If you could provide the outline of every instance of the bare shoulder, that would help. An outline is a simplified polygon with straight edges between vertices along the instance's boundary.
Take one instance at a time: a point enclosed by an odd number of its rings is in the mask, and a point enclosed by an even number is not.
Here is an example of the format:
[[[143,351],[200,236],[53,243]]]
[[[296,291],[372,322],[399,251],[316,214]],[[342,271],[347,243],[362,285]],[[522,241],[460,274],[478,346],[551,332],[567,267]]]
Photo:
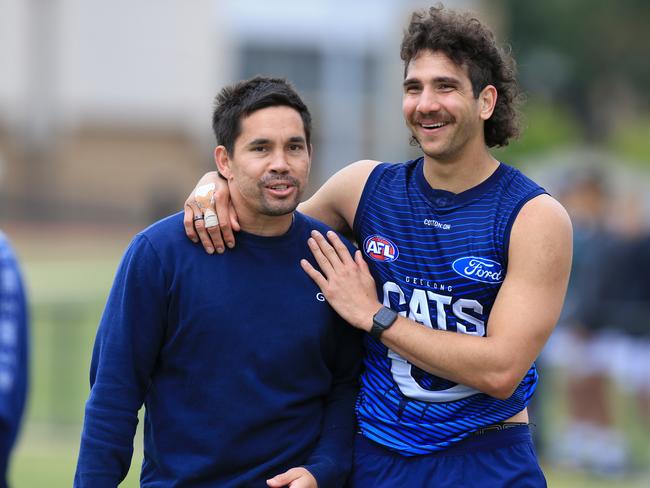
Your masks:
[[[524,205],[515,220],[510,238],[509,261],[514,264],[524,263],[530,268],[534,268],[546,274],[552,274],[557,273],[568,276],[572,254],[572,225],[568,214],[562,205],[551,196],[544,194],[532,199]]]
[[[572,225],[568,214],[562,205],[556,200],[548,194],[542,194],[528,201],[522,208],[515,221],[515,227],[532,230],[534,230],[533,234],[549,233],[556,234],[566,234],[570,237],[572,233]]]
[[[362,193],[370,173],[381,162],[373,160],[360,160],[346,166],[332,176],[316,191],[312,197],[300,205],[299,210],[311,216],[324,222],[338,231],[347,232],[352,228],[354,217]]]

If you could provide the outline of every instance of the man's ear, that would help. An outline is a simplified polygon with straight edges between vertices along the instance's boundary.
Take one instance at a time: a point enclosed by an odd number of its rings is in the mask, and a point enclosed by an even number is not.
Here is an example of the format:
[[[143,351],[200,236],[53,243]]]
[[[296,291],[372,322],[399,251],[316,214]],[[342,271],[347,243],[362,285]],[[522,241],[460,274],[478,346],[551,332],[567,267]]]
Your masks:
[[[488,120],[492,115],[494,111],[496,104],[498,94],[496,88],[492,85],[487,85],[481,92],[479,95],[480,111],[480,116],[482,120]]]
[[[230,179],[232,175],[231,166],[231,161],[229,157],[227,149],[222,145],[220,145],[215,148],[214,153],[214,157],[218,172],[227,180],[231,180]]]

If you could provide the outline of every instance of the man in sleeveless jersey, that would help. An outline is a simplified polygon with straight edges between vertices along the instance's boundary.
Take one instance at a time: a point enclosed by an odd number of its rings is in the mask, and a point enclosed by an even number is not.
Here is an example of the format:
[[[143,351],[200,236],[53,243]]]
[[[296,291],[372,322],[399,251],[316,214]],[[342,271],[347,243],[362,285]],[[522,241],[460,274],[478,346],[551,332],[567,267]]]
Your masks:
[[[253,488],[291,486],[297,488],[342,487],[351,467],[354,432],[354,410],[361,356],[361,334],[342,321],[299,265],[300,258],[312,259],[306,240],[314,227],[326,233],[328,226],[295,211],[307,181],[311,157],[311,115],[302,100],[285,80],[259,77],[224,88],[216,98],[213,125],[218,145],[215,151],[216,165],[226,177],[241,227],[238,249],[215,260],[185,239],[181,213],[167,217],[135,236],[119,267],[97,335],[91,366],[91,389],[86,411],[74,487],[117,487],[129,471],[138,411],[145,404],[144,457],[140,480],[142,487],[164,486]]]
[[[352,256],[333,233],[313,232],[309,244],[319,267],[303,260],[302,265],[335,310],[353,326],[365,332],[365,368],[357,408],[358,431],[351,485],[359,487],[448,487],[465,486],[496,487],[547,486],[530,441],[527,407],[537,385],[536,359],[557,322],[566,289],[571,261],[571,222],[560,204],[516,169],[496,160],[487,148],[506,145],[518,132],[515,107],[519,95],[512,58],[497,46],[490,30],[468,14],[436,7],[413,14],[400,49],[404,61],[403,116],[415,142],[422,148],[423,157],[395,165],[366,160],[353,163],[332,176],[300,209],[340,231],[352,232],[361,250]],[[211,229],[190,225],[196,207],[191,195],[186,204],[186,234],[197,243],[200,237],[208,252],[234,246],[233,229],[238,227],[235,215],[228,211],[227,192],[219,190],[217,199],[220,227]],[[212,181],[223,188],[216,174],[207,174],[201,182]]]

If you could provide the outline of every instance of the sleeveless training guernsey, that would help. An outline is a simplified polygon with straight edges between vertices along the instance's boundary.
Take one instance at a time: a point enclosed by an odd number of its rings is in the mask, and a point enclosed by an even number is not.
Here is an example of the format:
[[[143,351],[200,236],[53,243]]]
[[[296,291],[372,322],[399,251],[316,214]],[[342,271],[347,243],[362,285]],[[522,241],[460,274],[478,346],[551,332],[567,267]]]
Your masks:
[[[383,304],[428,327],[485,337],[490,312],[507,270],[507,259],[510,231],[517,213],[528,200],[546,192],[515,168],[501,164],[489,178],[477,186],[459,194],[432,189],[424,178],[422,159],[396,164],[381,163],[372,171],[364,188],[354,221],[354,234],[375,279]],[[370,336],[366,335],[365,370],[361,379],[361,390],[357,404],[357,414],[361,433],[371,440],[405,455],[419,455],[442,450],[466,437],[479,428],[509,418],[526,407],[536,387],[537,373],[534,363],[512,396],[506,400],[496,399],[471,388],[424,372]]]

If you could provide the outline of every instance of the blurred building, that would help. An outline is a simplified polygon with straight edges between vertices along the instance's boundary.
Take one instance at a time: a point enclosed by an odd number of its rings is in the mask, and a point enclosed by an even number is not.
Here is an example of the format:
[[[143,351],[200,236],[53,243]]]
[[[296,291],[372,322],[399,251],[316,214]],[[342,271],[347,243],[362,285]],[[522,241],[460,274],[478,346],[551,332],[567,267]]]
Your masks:
[[[318,184],[346,163],[362,158],[402,160],[409,151],[407,134],[401,116],[401,64],[398,45],[411,11],[428,3],[402,0],[318,1],[182,0],[0,0],[0,122],[0,217],[7,219],[66,221],[100,220],[144,223],[179,208],[199,175],[212,168],[213,138],[210,125],[212,99],[220,87],[235,80],[260,74],[286,77],[293,81],[313,110],[315,155],[312,182]],[[455,2],[448,5],[473,8],[473,2]]]

